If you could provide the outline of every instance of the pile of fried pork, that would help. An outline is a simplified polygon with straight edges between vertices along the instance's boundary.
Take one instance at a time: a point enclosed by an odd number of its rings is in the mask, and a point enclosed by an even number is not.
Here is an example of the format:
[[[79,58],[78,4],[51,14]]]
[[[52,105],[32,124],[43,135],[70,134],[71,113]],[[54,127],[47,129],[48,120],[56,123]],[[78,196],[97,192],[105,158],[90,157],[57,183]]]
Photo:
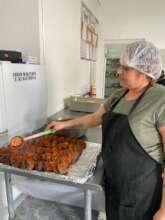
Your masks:
[[[16,167],[29,170],[47,171],[62,174],[67,174],[70,166],[76,162],[81,154],[86,145],[85,141],[81,139],[72,138],[59,136],[55,135],[48,135],[50,136],[45,136],[24,142],[19,146],[13,146],[9,144],[7,147],[0,148],[0,163],[2,163]]]

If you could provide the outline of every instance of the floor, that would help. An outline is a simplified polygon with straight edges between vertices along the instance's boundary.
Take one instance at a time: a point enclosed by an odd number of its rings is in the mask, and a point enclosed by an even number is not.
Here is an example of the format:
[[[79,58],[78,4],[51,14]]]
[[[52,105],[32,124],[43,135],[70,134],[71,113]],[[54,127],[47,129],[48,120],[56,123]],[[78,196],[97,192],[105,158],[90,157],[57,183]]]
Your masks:
[[[76,208],[72,206],[57,204],[59,203],[47,201],[35,199],[29,196],[28,196],[16,210],[16,215],[14,220],[83,220],[84,218],[84,210],[81,208]],[[92,214],[92,220],[105,220],[105,218],[104,213],[100,215],[97,211],[93,211]]]

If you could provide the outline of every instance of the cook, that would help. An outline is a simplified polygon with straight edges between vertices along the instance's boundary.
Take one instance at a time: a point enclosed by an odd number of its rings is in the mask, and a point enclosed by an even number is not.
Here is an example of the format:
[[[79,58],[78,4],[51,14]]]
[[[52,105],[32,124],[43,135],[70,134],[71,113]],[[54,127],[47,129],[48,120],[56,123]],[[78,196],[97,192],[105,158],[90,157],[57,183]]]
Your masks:
[[[120,60],[120,66],[117,71],[120,83],[123,88],[112,94],[102,107],[94,113],[73,120],[62,122],[52,122],[47,126],[55,130],[67,129],[72,127],[87,128],[102,124],[102,134],[103,138],[102,147],[102,155],[104,167],[104,179],[106,203],[106,210],[107,220],[165,220],[165,177],[163,177],[163,164],[165,144],[165,87],[158,84],[154,83],[160,76],[162,69],[162,65],[159,51],[152,43],[145,41],[137,41],[127,46],[122,53]]]

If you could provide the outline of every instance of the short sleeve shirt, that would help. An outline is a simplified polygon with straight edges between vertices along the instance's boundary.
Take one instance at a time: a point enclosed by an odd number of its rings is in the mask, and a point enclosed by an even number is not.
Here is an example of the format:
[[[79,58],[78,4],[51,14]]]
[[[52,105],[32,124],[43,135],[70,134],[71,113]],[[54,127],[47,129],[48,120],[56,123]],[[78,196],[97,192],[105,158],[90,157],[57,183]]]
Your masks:
[[[139,103],[133,111],[129,117],[129,121],[131,129],[135,136],[138,141],[147,153],[154,159],[158,162],[163,164],[164,157],[163,154],[163,146],[161,136],[159,132],[159,128],[165,125],[165,87],[157,84],[156,84],[148,89]],[[128,115],[129,112],[135,101],[136,100],[130,100],[128,101],[122,98],[112,111],[123,114]],[[108,111],[113,103],[124,94],[125,90],[121,89],[116,92],[110,96],[104,104],[104,108]]]

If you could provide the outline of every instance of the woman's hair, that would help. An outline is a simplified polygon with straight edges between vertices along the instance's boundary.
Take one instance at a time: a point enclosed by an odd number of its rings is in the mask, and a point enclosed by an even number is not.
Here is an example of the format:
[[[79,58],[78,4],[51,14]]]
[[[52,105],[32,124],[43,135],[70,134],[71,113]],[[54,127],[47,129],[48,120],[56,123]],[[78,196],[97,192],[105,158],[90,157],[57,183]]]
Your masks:
[[[126,47],[121,55],[120,62],[121,65],[131,67],[139,71],[140,72],[145,74],[151,78],[155,80],[156,80],[160,77],[162,69],[162,62],[159,49],[153,44],[149,42],[145,41],[137,41],[126,46]]]

